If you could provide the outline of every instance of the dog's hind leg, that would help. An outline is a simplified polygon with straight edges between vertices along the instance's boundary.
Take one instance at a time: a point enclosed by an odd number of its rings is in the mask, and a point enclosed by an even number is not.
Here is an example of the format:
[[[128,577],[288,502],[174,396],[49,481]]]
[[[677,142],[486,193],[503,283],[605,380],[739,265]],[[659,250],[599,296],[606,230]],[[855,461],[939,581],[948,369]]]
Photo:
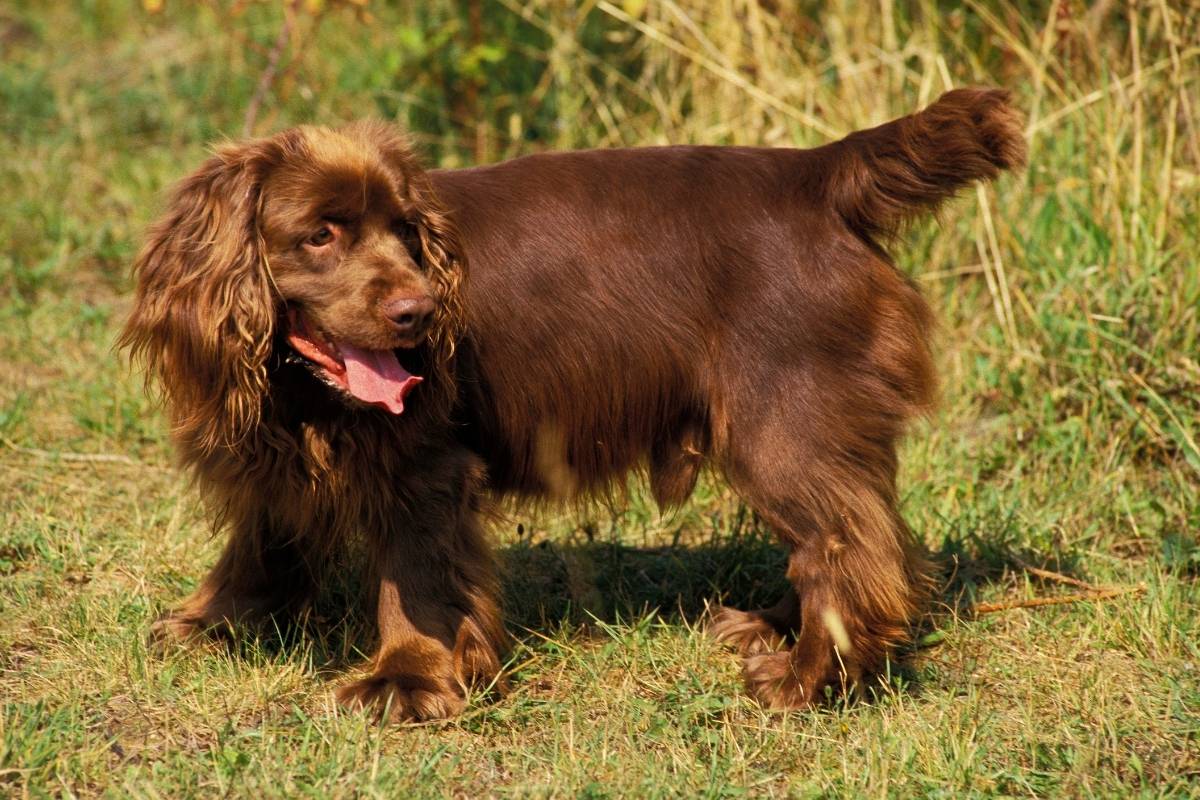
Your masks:
[[[905,638],[921,603],[922,561],[895,506],[893,443],[885,438],[874,441],[868,451],[854,449],[861,431],[833,430],[846,435],[843,441],[829,441],[830,426],[809,441],[798,438],[798,427],[781,414],[733,440],[729,473],[733,485],[790,549],[787,574],[794,593],[766,612],[720,611],[714,620],[713,633],[738,646],[745,657],[744,667],[748,690],[770,708],[792,708],[819,701],[830,686],[837,695],[860,684],[866,676],[880,671],[893,647]],[[794,636],[788,649],[774,652]]]
[[[921,607],[926,584],[924,561],[896,508],[896,445],[907,419],[929,405],[933,389],[932,369],[926,344],[928,317],[920,298],[889,269],[883,267],[869,296],[871,305],[856,336],[834,353],[799,343],[794,348],[809,355],[780,369],[779,363],[745,356],[725,372],[733,377],[721,459],[731,484],[790,549],[787,574],[795,594],[767,613],[743,614],[728,611],[717,615],[714,633],[736,644],[745,655],[745,674],[749,690],[769,707],[796,707],[821,699],[827,687],[848,688],[881,669],[895,645],[903,640]],[[795,640],[786,651],[768,652],[782,645],[788,632]],[[843,341],[847,337],[821,336],[823,342]]]

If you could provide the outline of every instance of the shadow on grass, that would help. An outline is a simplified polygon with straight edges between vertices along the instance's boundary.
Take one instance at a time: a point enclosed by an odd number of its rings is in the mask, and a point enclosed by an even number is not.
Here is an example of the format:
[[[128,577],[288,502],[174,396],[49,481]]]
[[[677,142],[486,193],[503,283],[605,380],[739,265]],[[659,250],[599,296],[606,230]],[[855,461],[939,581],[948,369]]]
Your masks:
[[[785,554],[770,534],[756,528],[748,532],[696,544],[635,547],[613,542],[561,543],[546,540],[537,544],[521,543],[504,548],[499,552],[504,580],[504,603],[509,624],[516,630],[542,630],[566,622],[583,626],[594,620],[609,623],[620,621],[628,622],[654,612],[667,621],[699,621],[709,604],[727,603],[744,609],[771,605],[787,590]]]
[[[653,615],[667,622],[697,624],[711,605],[726,604],[743,610],[771,605],[789,588],[785,577],[786,555],[770,531],[750,514],[739,513],[728,530],[716,529],[702,542],[639,547],[612,541],[546,539],[538,542],[522,541],[498,548],[506,622],[511,634],[532,647],[546,635],[567,627],[585,635],[595,623],[628,623]],[[912,695],[921,693],[920,673],[912,666],[914,653],[940,642],[940,632],[955,617],[970,617],[977,598],[986,587],[999,583],[1020,583],[1026,563],[1068,574],[1078,573],[1080,563],[1064,549],[1040,553],[1026,544],[1014,512],[993,512],[946,521],[937,526],[942,545],[932,552],[935,587],[930,610],[917,624],[911,644],[900,649],[890,669],[890,682]],[[296,627],[263,630],[248,648],[289,659],[303,652],[317,669],[335,671],[363,662],[374,644],[375,630],[362,569],[348,565],[336,569],[311,614]]]
[[[709,604],[724,603],[743,610],[771,605],[787,590],[785,553],[770,530],[749,514],[739,516],[731,532],[717,533],[701,544],[640,547],[598,542],[562,544],[553,541],[509,546],[499,551],[505,574],[505,602],[510,625],[537,630],[566,621],[582,624],[593,618],[603,622],[629,621],[655,611],[666,620],[697,622]],[[940,534],[942,544],[928,553],[933,569],[934,590],[923,633],[945,622],[952,615],[970,617],[981,593],[994,584],[1020,584],[1029,565],[1087,581],[1085,563],[1071,547],[1054,540],[1031,544],[1029,532],[1021,527],[1015,510],[991,510],[942,521],[929,533]]]
[[[667,621],[695,623],[701,620],[709,604],[727,603],[744,609],[771,605],[787,590],[785,553],[770,533],[750,519],[731,533],[716,535],[700,543],[642,547],[602,541],[573,542],[556,539],[517,542],[497,548],[505,623],[516,640],[533,641],[566,626],[587,631],[594,623],[626,623],[654,614]],[[244,647],[235,643],[235,650],[287,657],[288,651],[310,647],[313,662],[335,670],[363,660],[375,644],[374,615],[368,601],[372,594],[358,559],[351,559],[333,569],[312,609],[296,624],[266,625],[247,637],[254,641]]]

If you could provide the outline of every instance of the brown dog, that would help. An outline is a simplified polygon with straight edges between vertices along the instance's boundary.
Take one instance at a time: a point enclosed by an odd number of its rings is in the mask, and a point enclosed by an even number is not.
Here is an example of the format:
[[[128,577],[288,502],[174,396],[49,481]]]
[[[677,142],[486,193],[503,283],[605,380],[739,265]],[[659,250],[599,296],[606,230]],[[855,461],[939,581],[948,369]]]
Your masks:
[[[717,612],[712,630],[743,652],[748,690],[770,708],[800,707],[879,669],[919,609],[924,581],[921,559],[896,508],[896,444],[906,420],[928,407],[934,392],[927,306],[879,245],[909,216],[931,209],[958,189],[1024,161],[1020,122],[1000,90],[956,90],[921,112],[813,150],[677,147],[544,154],[474,169],[424,172],[401,137],[382,123],[358,123],[339,130],[303,128],[224,148],[181,185],[138,260],[136,305],[121,339],[159,381],[180,453],[230,536],[224,552],[197,592],[155,626],[160,636],[184,639],[301,606],[317,586],[326,556],[355,536],[367,541],[378,586],[379,648],[367,675],[339,691],[343,702],[386,706],[393,718],[430,719],[460,711],[466,686],[498,677],[505,642],[492,563],[478,515],[487,495],[584,495],[643,465],[660,506],[683,503],[706,462],[719,470],[789,548],[790,593],[769,610]]]

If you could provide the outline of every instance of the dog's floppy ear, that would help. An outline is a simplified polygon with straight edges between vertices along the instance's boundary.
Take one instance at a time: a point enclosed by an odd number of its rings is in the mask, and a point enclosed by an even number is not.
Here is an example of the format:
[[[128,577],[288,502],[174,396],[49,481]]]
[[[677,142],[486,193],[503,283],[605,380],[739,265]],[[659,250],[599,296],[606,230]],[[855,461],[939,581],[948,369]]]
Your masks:
[[[267,362],[275,327],[276,307],[257,223],[262,179],[298,145],[296,134],[283,134],[269,139],[224,146],[197,171],[176,186],[167,212],[152,228],[134,266],[137,286],[133,310],[118,341],[134,358],[145,361],[149,379],[157,378],[178,440],[202,453],[237,444],[259,420],[267,387]]]
[[[463,331],[465,315],[462,285],[466,269],[465,258],[458,231],[449,212],[436,196],[431,180],[420,164],[408,141],[395,126],[375,120],[365,120],[348,125],[343,131],[346,135],[364,142],[378,151],[384,163],[392,173],[398,190],[419,236],[421,252],[421,266],[434,291],[437,308],[429,336],[435,355],[434,371],[439,384],[448,389],[452,386],[451,362],[457,342]]]

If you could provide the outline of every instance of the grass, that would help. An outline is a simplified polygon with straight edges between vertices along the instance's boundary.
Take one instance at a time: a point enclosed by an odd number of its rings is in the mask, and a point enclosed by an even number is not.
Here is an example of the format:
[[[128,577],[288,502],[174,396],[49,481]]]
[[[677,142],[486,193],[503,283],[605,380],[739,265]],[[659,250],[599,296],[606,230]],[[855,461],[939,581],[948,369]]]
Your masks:
[[[924,644],[873,700],[810,713],[765,714],[742,694],[735,658],[702,635],[703,604],[721,596],[746,607],[779,589],[780,554],[724,487],[706,482],[686,510],[662,519],[636,490],[628,506],[568,516],[518,514],[497,527],[510,625],[518,635],[512,695],[440,726],[381,729],[331,706],[331,689],[366,638],[334,603],[324,624],[219,650],[149,656],[143,638],[151,619],[194,586],[217,551],[193,492],[173,468],[163,421],[111,347],[129,302],[128,264],[168,185],[201,160],[210,141],[239,133],[281,22],[276,3],[137,3],[18,1],[0,12],[0,663],[0,796],[218,796],[1200,796],[1200,220],[1200,14],[1169,2],[1073,4],[998,0],[775,4],[740,0],[564,4],[550,0],[413,4],[411,11],[330,1],[302,4],[254,130],[380,114],[408,126],[433,162],[452,166],[550,148],[671,142],[808,144],[906,112],[954,84],[1007,85],[1030,115],[1030,169],[952,204],[940,221],[909,232],[895,251],[939,311],[943,404],[914,430],[904,450],[904,514],[945,566],[938,607],[922,630]],[[1035,576],[1024,564],[1144,593],[975,616],[972,607],[1079,591]]]

